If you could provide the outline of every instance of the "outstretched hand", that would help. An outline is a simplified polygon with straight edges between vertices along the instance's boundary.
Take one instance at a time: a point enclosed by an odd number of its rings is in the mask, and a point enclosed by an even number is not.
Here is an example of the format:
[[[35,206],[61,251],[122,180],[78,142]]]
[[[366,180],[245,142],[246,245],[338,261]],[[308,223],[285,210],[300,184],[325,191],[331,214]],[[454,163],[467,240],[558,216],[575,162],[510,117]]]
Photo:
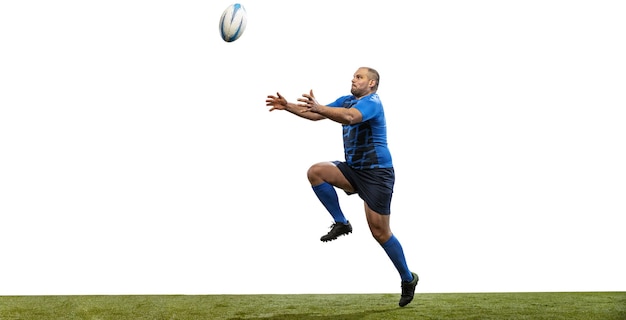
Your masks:
[[[288,103],[286,99],[279,93],[278,94],[278,91],[276,96],[270,95],[267,96],[266,102],[266,106],[268,106],[273,107],[268,111],[279,110],[283,110],[287,107]]]
[[[321,106],[317,101],[313,93],[312,88],[308,94],[307,93],[303,94],[301,98],[297,98],[300,103],[299,105],[306,108],[301,111],[304,112],[318,112],[320,106]]]

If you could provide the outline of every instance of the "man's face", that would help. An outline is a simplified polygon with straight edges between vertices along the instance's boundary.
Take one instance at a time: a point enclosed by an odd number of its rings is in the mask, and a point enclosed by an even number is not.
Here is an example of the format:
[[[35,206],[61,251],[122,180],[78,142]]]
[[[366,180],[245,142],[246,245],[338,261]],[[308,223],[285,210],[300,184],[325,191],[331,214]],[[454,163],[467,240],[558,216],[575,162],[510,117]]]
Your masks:
[[[352,82],[351,92],[355,97],[360,98],[371,93],[374,85],[375,81],[369,78],[367,69],[361,68],[355,72],[353,77]]]

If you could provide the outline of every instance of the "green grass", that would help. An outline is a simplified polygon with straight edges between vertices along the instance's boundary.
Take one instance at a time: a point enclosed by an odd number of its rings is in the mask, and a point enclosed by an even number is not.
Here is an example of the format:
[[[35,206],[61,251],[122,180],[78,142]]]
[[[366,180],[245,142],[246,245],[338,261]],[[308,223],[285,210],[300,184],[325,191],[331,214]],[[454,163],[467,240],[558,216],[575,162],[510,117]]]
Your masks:
[[[626,292],[590,292],[548,293],[454,293],[418,294],[412,303],[403,308],[397,306],[398,294],[261,295],[92,295],[60,296],[0,296],[0,320],[57,319],[107,319],[116,320],[131,319],[135,320],[148,319],[265,319],[269,320],[288,319],[308,320],[405,319],[535,319],[566,320],[579,319],[626,320]]]

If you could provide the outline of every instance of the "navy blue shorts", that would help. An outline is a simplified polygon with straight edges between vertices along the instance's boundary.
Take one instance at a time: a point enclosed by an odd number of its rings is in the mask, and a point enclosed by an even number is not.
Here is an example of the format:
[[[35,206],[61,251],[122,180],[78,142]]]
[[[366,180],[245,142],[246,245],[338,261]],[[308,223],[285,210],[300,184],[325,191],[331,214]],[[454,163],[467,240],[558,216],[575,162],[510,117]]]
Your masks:
[[[389,215],[391,202],[395,180],[395,173],[393,168],[357,169],[352,168],[344,162],[338,161],[332,161],[343,174],[353,187],[355,191],[365,202],[372,210],[380,214]],[[347,195],[355,194],[345,191]]]

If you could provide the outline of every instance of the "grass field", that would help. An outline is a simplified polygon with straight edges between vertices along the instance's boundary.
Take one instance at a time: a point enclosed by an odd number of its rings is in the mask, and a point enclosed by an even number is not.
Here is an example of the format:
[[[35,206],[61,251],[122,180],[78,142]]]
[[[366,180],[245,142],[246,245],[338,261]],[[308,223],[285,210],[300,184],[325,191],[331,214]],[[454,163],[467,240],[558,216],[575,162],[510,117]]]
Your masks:
[[[0,320],[57,319],[109,319],[113,320],[168,319],[266,319],[270,320],[287,319],[309,320],[406,319],[537,319],[564,320],[581,319],[626,320],[626,292],[576,292],[572,293],[453,293],[417,294],[414,301],[403,309],[397,306],[398,294],[258,295],[85,295],[67,296],[0,296]]]

